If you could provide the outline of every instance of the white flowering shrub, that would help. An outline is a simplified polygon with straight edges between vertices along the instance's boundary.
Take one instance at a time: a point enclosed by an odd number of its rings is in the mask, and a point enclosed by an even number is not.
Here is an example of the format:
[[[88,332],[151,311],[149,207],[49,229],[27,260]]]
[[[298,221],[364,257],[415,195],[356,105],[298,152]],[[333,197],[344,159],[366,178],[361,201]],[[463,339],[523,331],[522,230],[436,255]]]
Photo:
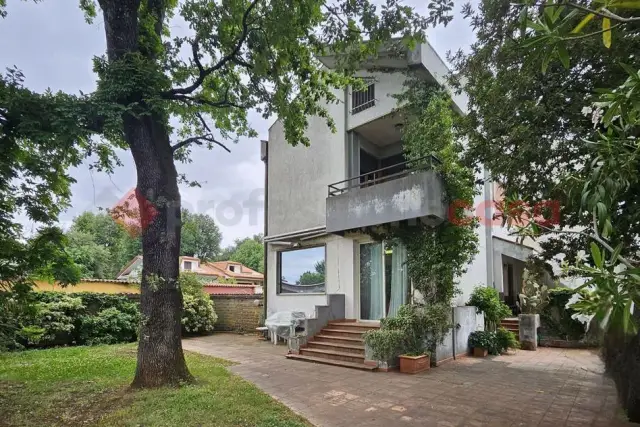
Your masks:
[[[203,284],[199,278],[193,273],[183,273],[180,277],[179,282],[183,297],[182,329],[184,335],[202,335],[212,333],[218,317],[215,312],[213,302],[208,294],[203,291]]]

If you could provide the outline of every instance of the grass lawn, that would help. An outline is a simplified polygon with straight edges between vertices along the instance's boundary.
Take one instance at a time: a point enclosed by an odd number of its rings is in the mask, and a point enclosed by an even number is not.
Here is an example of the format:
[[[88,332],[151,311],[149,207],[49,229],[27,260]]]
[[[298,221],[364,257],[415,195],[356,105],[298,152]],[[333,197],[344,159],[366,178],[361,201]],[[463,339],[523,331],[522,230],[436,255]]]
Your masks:
[[[135,344],[91,347],[75,347],[0,354],[0,426],[49,426],[56,425],[75,426],[84,425],[113,426],[225,426],[302,427],[310,424],[249,383],[229,372],[226,368],[230,363],[220,359],[187,352],[187,364],[198,383],[178,388],[135,391],[128,388],[134,374],[136,351]]]

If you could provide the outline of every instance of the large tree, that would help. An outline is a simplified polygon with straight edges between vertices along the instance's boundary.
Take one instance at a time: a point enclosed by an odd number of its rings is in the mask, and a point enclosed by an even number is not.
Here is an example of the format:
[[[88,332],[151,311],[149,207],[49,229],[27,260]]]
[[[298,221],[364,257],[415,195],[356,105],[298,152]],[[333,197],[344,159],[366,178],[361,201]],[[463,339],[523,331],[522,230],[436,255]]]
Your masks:
[[[483,164],[489,169],[492,179],[501,184],[507,194],[533,204],[545,200],[554,201],[560,209],[558,218],[562,227],[590,226],[591,219],[575,207],[581,203],[581,192],[567,192],[561,181],[565,179],[568,171],[579,171],[592,157],[593,149],[585,140],[594,140],[601,127],[593,124],[591,114],[585,114],[585,110],[597,97],[596,89],[619,86],[629,76],[619,64],[621,60],[635,68],[640,67],[638,24],[631,25],[628,31],[614,31],[610,48],[604,47],[601,37],[577,37],[567,42],[564,52],[568,49],[571,56],[567,70],[555,54],[550,55],[543,74],[540,60],[536,60],[536,47],[522,47],[523,6],[509,0],[482,0],[475,11],[467,10],[476,39],[467,53],[461,51],[451,57],[459,85],[469,96],[469,113],[464,119],[464,130],[469,140],[467,154],[468,162],[473,165]],[[627,204],[628,214],[614,217],[616,233],[612,238],[615,243],[622,241],[632,252],[639,249],[640,218],[634,203]],[[586,239],[579,235],[565,235],[559,237],[549,236],[542,244],[547,259],[564,252],[572,259],[577,250],[584,248]],[[598,31],[600,20],[594,20],[585,28],[585,32]],[[581,16],[576,14],[566,31],[570,31],[580,22]],[[629,195],[638,194],[640,188],[635,184],[627,190]],[[577,5],[589,6],[592,1],[575,1]]]
[[[221,233],[213,218],[206,214],[200,214],[192,213],[183,208],[182,217],[182,233],[180,245],[180,255],[196,256],[203,260],[212,260],[220,254],[220,244],[222,237]]]
[[[68,251],[74,260],[83,270],[84,277],[110,279],[114,279],[118,271],[135,256],[141,253],[141,242],[139,236],[130,232],[115,221],[110,214],[104,213],[84,212],[75,218],[67,235],[67,245]]]
[[[256,271],[260,272],[264,272],[264,248],[262,240],[262,234],[252,236],[242,239],[236,239],[233,245],[225,250],[228,254],[227,259],[233,261],[239,262]]]
[[[370,1],[274,0],[188,0],[179,4],[176,0],[97,0],[79,0],[90,21],[100,10],[107,43],[106,55],[94,59],[94,69],[98,76],[98,86],[94,93],[70,99],[61,119],[69,121],[70,133],[61,140],[73,148],[79,134],[87,147],[97,139],[102,142],[91,148],[106,167],[113,166],[114,147],[130,149],[136,166],[137,182],[136,196],[141,210],[142,244],[144,260],[141,288],[141,326],[134,386],[149,387],[180,383],[191,379],[182,350],[180,328],[182,297],[177,283],[181,230],[181,208],[175,159],[185,160],[193,146],[224,146],[221,139],[256,134],[247,122],[247,110],[254,108],[266,117],[277,114],[283,123],[287,141],[293,145],[310,143],[305,132],[309,115],[324,117],[332,130],[335,126],[323,101],[336,102],[336,91],[356,82],[351,76],[357,64],[377,53],[381,45],[397,35],[406,46],[417,36],[421,38],[427,25],[443,21],[437,13],[428,18],[417,16],[413,9],[396,0],[386,0],[378,7]],[[172,37],[169,22],[177,13],[186,24],[188,35]],[[322,68],[316,57],[329,53],[336,56],[335,69]],[[431,1],[434,10],[451,10],[452,1]],[[24,119],[8,111],[8,127]],[[52,115],[52,111],[36,111],[47,107],[35,104],[31,106],[37,113]],[[49,144],[57,146],[56,135],[49,134]],[[179,124],[176,128],[168,120],[173,116]],[[88,133],[101,138],[86,139]]]

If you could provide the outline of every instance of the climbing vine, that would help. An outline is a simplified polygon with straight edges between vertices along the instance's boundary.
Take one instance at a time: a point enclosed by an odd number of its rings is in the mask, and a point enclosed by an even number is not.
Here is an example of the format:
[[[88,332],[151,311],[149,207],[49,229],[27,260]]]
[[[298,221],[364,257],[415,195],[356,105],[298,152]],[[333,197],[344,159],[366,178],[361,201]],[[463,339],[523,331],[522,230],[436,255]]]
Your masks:
[[[386,227],[379,237],[400,242],[407,247],[407,268],[415,289],[420,292],[424,303],[449,303],[456,293],[456,280],[463,272],[478,251],[477,220],[466,215],[465,208],[471,207],[476,193],[474,171],[461,163],[462,144],[455,136],[455,122],[457,113],[453,111],[452,102],[448,93],[439,85],[416,78],[409,78],[403,93],[397,96],[400,113],[404,115],[405,121],[402,131],[402,140],[405,159],[413,162],[412,167],[430,167],[442,177],[444,185],[444,199],[448,206],[448,219],[435,227],[420,223],[414,226],[396,227]],[[422,158],[433,154],[439,161]]]

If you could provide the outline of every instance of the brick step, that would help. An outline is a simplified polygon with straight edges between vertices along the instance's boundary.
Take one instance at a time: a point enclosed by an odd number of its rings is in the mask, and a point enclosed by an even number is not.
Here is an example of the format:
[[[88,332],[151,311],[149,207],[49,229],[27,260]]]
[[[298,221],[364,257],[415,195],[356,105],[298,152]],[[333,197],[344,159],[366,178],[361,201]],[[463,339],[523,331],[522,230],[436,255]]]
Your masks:
[[[354,363],[360,363],[364,364],[364,354],[359,355],[357,354],[338,351],[318,349],[314,348],[300,348],[300,354],[307,356],[330,359],[335,360],[344,361]]]
[[[289,354],[285,356],[290,359],[300,360],[310,362],[322,364],[331,365],[349,368],[362,370],[369,371],[373,371],[377,369],[375,366],[369,366],[362,363],[355,363],[344,361],[310,356],[299,354]]]
[[[340,336],[347,337],[360,338],[361,339],[363,332],[361,331],[345,329],[339,328],[341,329],[333,328],[324,328],[320,331],[322,335],[333,336]]]
[[[379,325],[362,323],[358,322],[343,322],[345,321],[337,322],[333,322],[333,321],[328,324],[327,328],[333,329],[337,329],[354,331],[358,331],[363,333],[372,330],[379,329]]]
[[[360,345],[364,346],[364,342],[360,335],[360,337],[331,336],[320,333],[321,334],[313,336],[313,341],[315,342],[336,343],[341,344],[356,345]]]
[[[307,343],[307,348],[314,348],[335,351],[347,353],[352,353],[360,355],[364,355],[365,350],[363,345],[343,344],[328,342],[321,342],[313,340]]]

